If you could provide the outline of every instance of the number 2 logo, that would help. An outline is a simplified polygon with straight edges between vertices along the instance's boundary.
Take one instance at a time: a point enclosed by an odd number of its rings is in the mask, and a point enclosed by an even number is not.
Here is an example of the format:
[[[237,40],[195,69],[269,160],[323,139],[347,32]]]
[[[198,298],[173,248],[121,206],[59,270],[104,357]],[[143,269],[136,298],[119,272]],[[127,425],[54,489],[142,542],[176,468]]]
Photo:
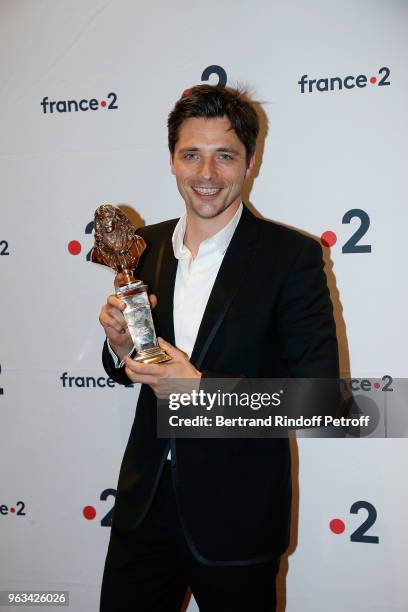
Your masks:
[[[111,527],[114,507],[113,505],[112,507],[101,520],[100,525],[101,523],[101,527]],[[108,488],[103,491],[100,496],[100,500],[102,501],[106,501],[108,497],[112,497],[111,496],[115,499],[116,495],[116,490],[111,488]]]
[[[342,247],[342,253],[371,253],[371,244],[357,244],[368,231],[370,224],[370,219],[368,214],[364,210],[358,209],[351,209],[344,214],[342,221],[343,224],[349,224],[352,219],[356,218],[360,220],[360,225],[354,233]]]
[[[357,514],[363,509],[367,511],[368,515],[361,525],[350,535],[350,541],[364,543],[372,543],[379,544],[379,536],[365,535],[375,522],[377,518],[377,512],[375,507],[370,503],[366,501],[358,501],[353,503],[350,509],[350,513]]]
[[[86,225],[85,230],[85,234],[87,235],[92,234],[94,227],[94,221],[92,220]],[[86,256],[86,261],[90,261],[91,259],[91,255],[92,247],[88,252]]]
[[[223,87],[225,87],[227,83],[227,74],[225,70],[221,66],[217,65],[209,65],[203,72],[201,76],[201,81],[208,81],[211,75],[214,74],[218,76],[218,83],[214,84]]]

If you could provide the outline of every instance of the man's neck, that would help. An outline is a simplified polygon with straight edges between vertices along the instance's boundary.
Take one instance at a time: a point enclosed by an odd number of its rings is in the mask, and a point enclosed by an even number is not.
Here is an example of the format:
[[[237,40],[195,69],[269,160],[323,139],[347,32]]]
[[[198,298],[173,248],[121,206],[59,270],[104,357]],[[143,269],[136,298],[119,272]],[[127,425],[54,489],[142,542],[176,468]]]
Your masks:
[[[197,217],[190,209],[187,209],[186,229],[184,239],[184,243],[191,252],[193,259],[197,256],[199,249],[201,243],[219,232],[229,223],[236,213],[241,203],[241,198],[237,202],[231,205],[221,214],[209,219]]]

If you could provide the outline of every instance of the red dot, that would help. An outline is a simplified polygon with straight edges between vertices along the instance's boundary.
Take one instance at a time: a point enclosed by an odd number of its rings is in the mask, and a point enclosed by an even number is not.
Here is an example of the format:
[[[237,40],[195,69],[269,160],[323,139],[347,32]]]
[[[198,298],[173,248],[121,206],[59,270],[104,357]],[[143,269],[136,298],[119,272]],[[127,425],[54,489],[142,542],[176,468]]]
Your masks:
[[[186,89],[182,92],[181,97],[182,98],[190,94],[192,90],[192,88],[188,88]]]
[[[94,519],[96,515],[96,511],[94,507],[92,506],[85,506],[83,509],[83,516],[88,520],[92,520]]]
[[[14,513],[15,512],[15,508],[13,507],[11,507],[10,510],[11,513]]]
[[[340,534],[344,532],[345,528],[345,526],[344,522],[340,519],[332,519],[329,524],[329,526],[332,532],[336,534]]]
[[[67,247],[70,254],[74,255],[78,255],[81,251],[82,248],[80,243],[78,241],[74,240],[73,240],[68,243],[68,247]]]
[[[323,232],[320,238],[321,242],[323,246],[330,247],[334,245],[337,241],[337,237],[335,233],[329,230],[324,232]]]
[[[380,387],[380,383],[376,382],[373,386],[377,389],[381,388]]]
[[[101,101],[101,105],[102,107],[106,107],[107,104],[106,101],[102,100],[104,101]]]
[[[373,85],[374,84],[377,82],[377,78],[374,76],[373,75],[370,79],[370,81]]]

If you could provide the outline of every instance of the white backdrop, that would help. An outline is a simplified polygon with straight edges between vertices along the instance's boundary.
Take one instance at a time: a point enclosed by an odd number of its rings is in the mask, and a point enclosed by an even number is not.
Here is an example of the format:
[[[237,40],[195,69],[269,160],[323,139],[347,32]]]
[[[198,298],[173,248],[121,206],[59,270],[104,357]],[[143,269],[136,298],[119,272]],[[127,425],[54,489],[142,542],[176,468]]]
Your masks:
[[[224,68],[229,85],[246,82],[263,105],[270,123],[260,170],[249,199],[260,214],[319,237],[330,229],[338,241],[325,251],[328,278],[336,313],[343,375],[380,381],[383,376],[406,377],[407,316],[406,263],[407,184],[408,4],[401,0],[296,1],[258,0],[247,2],[206,0],[205,5],[183,1],[79,0],[3,0],[0,4],[0,167],[1,171],[0,256],[1,291],[0,398],[0,589],[65,589],[71,591],[71,609],[77,612],[96,612],[109,528],[100,524],[112,506],[121,458],[132,422],[138,389],[109,387],[99,359],[103,337],[98,321],[99,309],[112,288],[113,273],[85,261],[93,240],[88,226],[100,202],[127,205],[148,224],[180,215],[184,207],[168,169],[166,118],[184,88],[202,82],[203,71],[212,64]],[[286,612],[400,612],[408,610],[406,570],[408,492],[405,482],[407,447],[406,439],[328,440],[299,439],[298,533],[293,533],[291,553],[281,568],[281,592],[287,567]],[[375,520],[365,535],[378,536],[378,544],[349,539],[367,517]],[[95,108],[64,113],[70,99]],[[334,77],[342,78],[342,89],[326,90]],[[358,514],[349,511],[358,500],[365,503]],[[347,212],[356,209],[350,222],[341,222]],[[371,252],[359,252],[360,245],[371,246]],[[299,81],[308,74],[303,94]],[[192,599],[188,612],[198,608]],[[360,224],[364,235],[355,236]],[[213,73],[208,82],[219,82]]]

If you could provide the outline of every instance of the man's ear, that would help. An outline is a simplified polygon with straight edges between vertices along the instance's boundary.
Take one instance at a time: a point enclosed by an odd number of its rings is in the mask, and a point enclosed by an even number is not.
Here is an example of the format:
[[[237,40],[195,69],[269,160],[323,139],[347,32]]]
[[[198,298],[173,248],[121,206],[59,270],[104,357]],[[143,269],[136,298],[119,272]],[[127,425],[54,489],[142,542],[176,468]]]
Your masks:
[[[245,178],[250,177],[252,174],[254,169],[256,158],[254,153],[249,160],[245,175]]]
[[[174,166],[173,159],[174,161],[174,154],[172,153],[170,153],[170,166],[171,172],[174,176],[175,175]]]

